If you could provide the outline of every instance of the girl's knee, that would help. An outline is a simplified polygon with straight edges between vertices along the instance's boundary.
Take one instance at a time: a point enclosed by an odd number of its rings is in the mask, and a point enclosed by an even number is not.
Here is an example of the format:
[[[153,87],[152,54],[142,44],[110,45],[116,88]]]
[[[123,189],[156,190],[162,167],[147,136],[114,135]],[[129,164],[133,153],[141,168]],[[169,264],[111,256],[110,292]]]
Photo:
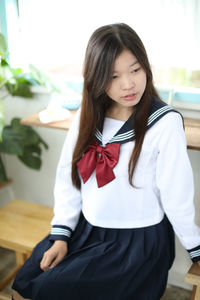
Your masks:
[[[13,299],[16,300],[29,300],[31,299],[24,298],[17,292],[14,290],[13,291]]]

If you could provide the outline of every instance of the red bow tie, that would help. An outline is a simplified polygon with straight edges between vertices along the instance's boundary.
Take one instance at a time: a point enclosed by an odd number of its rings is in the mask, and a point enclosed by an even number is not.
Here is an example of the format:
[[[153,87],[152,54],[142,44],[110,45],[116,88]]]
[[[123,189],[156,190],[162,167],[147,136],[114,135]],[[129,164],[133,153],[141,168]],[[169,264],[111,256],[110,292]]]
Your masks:
[[[96,175],[98,186],[99,187],[101,187],[113,180],[115,177],[113,170],[119,159],[120,145],[119,143],[114,143],[106,145],[108,146],[103,147],[99,145],[95,140],[88,148],[88,149],[82,158],[78,161],[77,165],[81,176],[84,183],[87,181],[95,169],[96,167]]]

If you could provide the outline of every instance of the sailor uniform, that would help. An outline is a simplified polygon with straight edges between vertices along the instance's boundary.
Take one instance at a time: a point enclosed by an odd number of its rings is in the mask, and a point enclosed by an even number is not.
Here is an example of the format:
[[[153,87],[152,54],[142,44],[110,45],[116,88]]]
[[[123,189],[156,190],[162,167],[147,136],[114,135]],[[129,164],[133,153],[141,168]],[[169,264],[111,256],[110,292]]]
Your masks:
[[[140,156],[133,178],[134,188],[129,184],[128,175],[128,163],[135,143],[134,124],[134,112],[126,122],[105,118],[104,123],[96,131],[93,143],[88,148],[86,152],[77,164],[81,180],[81,191],[77,190],[72,184],[71,177],[71,162],[79,128],[80,110],[75,116],[63,147],[56,175],[54,217],[52,221],[52,230],[50,235],[37,245],[32,255],[24,265],[18,274],[13,286],[22,296],[36,300],[81,300],[132,300],[156,300],[160,299],[166,287],[168,271],[174,261],[174,230],[193,261],[200,260],[200,230],[194,222],[194,209],[193,200],[194,192],[192,171],[187,152],[182,116],[160,100],[153,99],[148,124]],[[39,266],[43,254],[52,244],[54,240],[67,240],[69,247],[67,256],[53,269],[43,272]]]

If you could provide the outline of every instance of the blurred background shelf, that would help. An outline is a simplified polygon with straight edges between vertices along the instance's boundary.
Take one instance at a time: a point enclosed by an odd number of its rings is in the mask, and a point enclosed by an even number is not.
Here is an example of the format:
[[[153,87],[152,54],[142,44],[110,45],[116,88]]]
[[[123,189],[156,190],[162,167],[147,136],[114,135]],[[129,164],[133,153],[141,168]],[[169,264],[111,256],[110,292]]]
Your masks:
[[[38,115],[39,115],[39,112],[33,114],[27,117],[22,119],[21,122],[22,125],[37,126],[39,126],[49,128],[60,129],[65,130],[69,129],[71,123],[74,116],[76,112],[77,111],[71,111],[72,117],[68,119],[61,121],[54,122],[48,123],[44,123],[40,122]]]
[[[186,136],[187,140],[187,148],[189,149],[196,150],[200,151],[200,119],[184,118]],[[72,115],[72,117],[66,120],[48,123],[41,123],[38,117],[38,113],[35,113],[21,120],[21,124],[26,125],[35,126],[39,126],[49,128],[60,129],[65,130],[69,129],[71,123],[76,111],[71,111]]]

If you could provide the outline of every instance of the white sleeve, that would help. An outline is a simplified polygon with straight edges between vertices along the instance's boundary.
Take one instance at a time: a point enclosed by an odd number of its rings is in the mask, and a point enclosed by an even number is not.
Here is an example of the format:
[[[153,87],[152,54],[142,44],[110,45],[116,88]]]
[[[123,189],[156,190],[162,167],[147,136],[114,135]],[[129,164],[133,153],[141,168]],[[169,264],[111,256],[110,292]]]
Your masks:
[[[194,258],[191,254],[193,248],[197,249],[196,256],[200,257],[200,229],[194,222],[195,213],[193,200],[194,196],[194,186],[192,169],[187,152],[187,149],[185,133],[183,127],[183,122],[181,116],[177,113],[173,112],[168,114],[168,120],[163,129],[159,145],[159,151],[156,172],[156,176],[157,186],[159,190],[160,198],[163,208],[167,216],[173,227],[175,232],[183,246],[187,249],[191,257]]]
[[[72,184],[71,173],[73,151],[77,140],[79,128],[80,116],[80,110],[78,110],[72,122],[65,141],[63,146],[57,169],[56,176],[54,191],[54,216],[51,223],[52,227],[51,234],[51,239],[53,240],[57,239],[66,240],[70,237],[72,232],[75,228],[78,222],[81,210],[82,205],[81,196],[81,192]]]

